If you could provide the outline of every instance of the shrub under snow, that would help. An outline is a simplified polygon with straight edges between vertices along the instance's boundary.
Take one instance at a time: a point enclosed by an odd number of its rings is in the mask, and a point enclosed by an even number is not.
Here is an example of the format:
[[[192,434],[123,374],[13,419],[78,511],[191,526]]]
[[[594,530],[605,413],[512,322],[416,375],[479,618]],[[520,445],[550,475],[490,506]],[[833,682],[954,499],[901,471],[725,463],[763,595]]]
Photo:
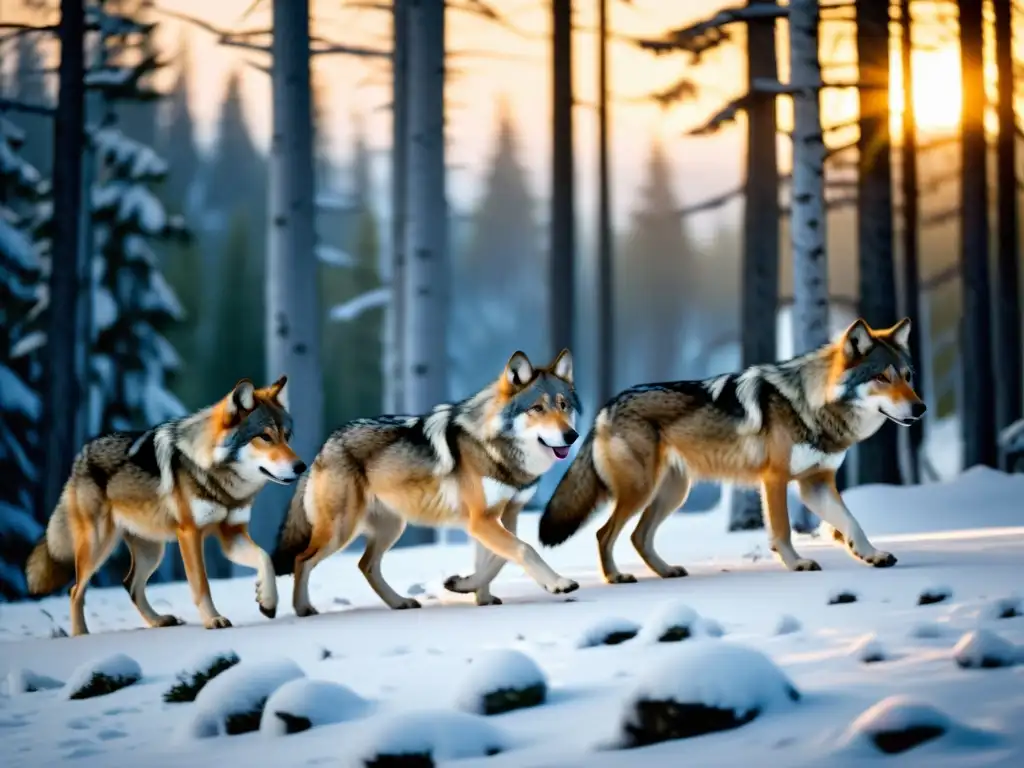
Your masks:
[[[37,673],[31,670],[21,668],[11,669],[7,677],[7,691],[10,696],[47,690],[57,689],[63,687],[64,683],[51,677]]]
[[[606,617],[589,626],[581,635],[576,644],[576,648],[589,648],[604,645],[616,645],[631,639],[637,635],[640,630],[640,625],[628,619],[616,617]]]
[[[353,720],[365,715],[370,708],[370,703],[345,686],[329,681],[298,678],[285,683],[270,695],[265,704],[259,728],[260,732],[269,735],[278,736],[301,732],[311,728]]]
[[[683,602],[672,600],[660,606],[644,624],[640,637],[647,642],[675,642],[688,639],[699,634],[701,627],[701,617],[695,610]]]
[[[912,627],[909,634],[912,637],[920,639],[937,639],[943,637],[947,630],[942,626],[934,622],[919,622]]]
[[[858,600],[856,593],[845,589],[838,589],[830,593],[828,601],[828,605],[834,605],[854,603]]]
[[[766,655],[750,647],[722,641],[696,640],[684,644],[670,657],[650,668],[627,699],[621,723],[621,747],[636,747],[735,728],[748,723],[768,708],[799,700],[800,696],[792,682]]]
[[[289,681],[304,677],[304,672],[293,660],[282,658],[260,663],[240,663],[219,674],[205,685],[196,697],[191,718],[186,724],[185,735],[194,738],[206,738],[224,735],[234,735],[258,730],[266,702],[275,691]]]
[[[84,663],[78,667],[64,685],[64,696],[69,699],[85,699],[109,694],[138,682],[142,676],[141,668],[135,660],[123,654],[114,654],[98,660]]]
[[[985,611],[986,617],[992,619],[1009,619],[1024,616],[1024,610],[1021,599],[1016,596],[1010,596],[1008,597],[998,598],[989,603]]]
[[[475,714],[492,715],[542,704],[547,697],[547,681],[543,672],[533,659],[520,651],[512,649],[505,649],[490,652],[474,660],[457,693],[455,702],[458,709]]]
[[[851,650],[851,654],[864,663],[874,663],[885,661],[888,657],[884,647],[874,633],[865,636],[853,644]]]
[[[369,721],[355,753],[367,768],[430,768],[438,762],[488,756],[500,753],[508,748],[508,739],[484,717],[457,711],[415,711],[394,713]]]
[[[960,668],[996,668],[1010,666],[1016,663],[1019,657],[1019,651],[1017,647],[997,634],[985,629],[980,629],[964,634],[953,649],[953,658]]]
[[[194,701],[199,692],[208,682],[221,673],[239,663],[240,659],[237,654],[232,651],[224,651],[202,655],[177,674],[175,684],[163,694],[163,700],[168,703],[187,702]]]
[[[940,603],[950,599],[952,596],[952,589],[946,586],[937,586],[923,590],[919,595],[917,604],[920,606]]]

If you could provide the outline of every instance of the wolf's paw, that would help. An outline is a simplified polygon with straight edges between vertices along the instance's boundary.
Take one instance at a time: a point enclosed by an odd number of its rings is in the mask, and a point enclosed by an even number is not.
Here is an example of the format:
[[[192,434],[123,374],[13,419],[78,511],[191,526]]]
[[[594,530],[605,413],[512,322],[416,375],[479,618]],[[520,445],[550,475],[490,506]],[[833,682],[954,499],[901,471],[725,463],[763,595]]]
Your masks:
[[[605,578],[606,583],[611,584],[629,584],[637,582],[637,578],[631,574],[618,572],[613,574],[606,575]]]
[[[422,607],[420,602],[414,598],[406,597],[398,601],[393,607],[396,610],[417,609]]]
[[[688,576],[688,572],[683,566],[669,566],[665,571],[658,574],[662,578],[679,578]]]
[[[888,552],[878,550],[867,556],[862,556],[854,553],[859,559],[872,566],[878,568],[887,568],[897,564],[897,557]]]
[[[474,590],[466,588],[465,583],[469,578],[458,575],[454,575],[447,578],[443,584],[444,588],[449,591],[460,594],[467,593]]]
[[[504,601],[493,595],[487,594],[482,596],[477,595],[476,600],[476,604],[479,606],[493,606],[502,605]]]
[[[176,616],[167,614],[168,615],[158,615],[152,625],[154,628],[163,628],[167,627],[180,626],[186,624],[183,620]]]
[[[553,594],[563,594],[576,591],[579,587],[578,583],[570,579],[563,577],[559,577],[547,590]]]
[[[822,571],[821,566],[814,560],[803,558],[798,558],[790,570],[801,572],[802,571]]]
[[[277,607],[276,603],[268,605],[266,605],[262,602],[258,601],[259,610],[262,614],[269,619],[275,619]]]
[[[296,617],[306,617],[318,615],[319,611],[311,605],[306,605],[304,606],[296,606],[294,610]]]
[[[204,621],[204,627],[208,629],[219,629],[232,627],[231,623],[225,616],[214,616]]]

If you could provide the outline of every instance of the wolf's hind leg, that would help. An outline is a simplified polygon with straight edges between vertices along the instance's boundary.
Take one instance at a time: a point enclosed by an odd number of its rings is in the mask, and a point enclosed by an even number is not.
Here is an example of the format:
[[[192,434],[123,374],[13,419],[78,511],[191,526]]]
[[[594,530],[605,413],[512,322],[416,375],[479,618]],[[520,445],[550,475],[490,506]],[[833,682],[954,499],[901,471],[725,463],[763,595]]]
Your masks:
[[[309,580],[312,570],[325,559],[348,545],[357,534],[363,513],[352,513],[345,511],[335,517],[333,512],[327,512],[322,516],[315,516],[310,542],[306,549],[296,557],[294,573],[293,598],[293,608],[296,616],[305,617],[319,614],[309,598]]]
[[[405,520],[400,516],[391,512],[377,502],[368,513],[365,526],[366,546],[358,564],[360,570],[375,593],[391,608],[396,610],[418,608],[422,607],[419,601],[411,597],[402,596],[384,579],[381,568],[381,561],[384,554],[391,549],[406,527]]]
[[[686,569],[681,566],[670,565],[658,555],[654,548],[654,539],[658,528],[668,517],[683,505],[689,493],[691,483],[687,473],[670,468],[663,479],[655,496],[641,516],[631,538],[634,547],[647,566],[659,576],[663,578],[683,577],[687,575]]]
[[[173,615],[157,613],[149,603],[146,593],[146,584],[162,561],[165,550],[165,543],[158,541],[149,541],[126,531],[122,534],[131,555],[131,565],[128,573],[122,582],[124,586],[144,621],[151,627],[164,627],[181,625],[185,622]]]
[[[66,496],[68,506],[67,513],[73,540],[76,580],[70,591],[70,616],[72,636],[88,634],[84,610],[84,600],[90,579],[109,557],[119,539],[118,532],[109,514],[102,514],[99,507],[104,503],[86,493],[86,499],[79,499],[73,488]]]
[[[475,592],[476,605],[500,605],[503,601],[490,593],[490,585],[508,561],[487,548],[477,540],[475,546],[475,572],[468,576],[450,576],[444,583],[445,588],[452,592],[461,593]],[[522,508],[519,504],[508,503],[501,515],[502,524],[510,532],[516,535],[518,518]]]

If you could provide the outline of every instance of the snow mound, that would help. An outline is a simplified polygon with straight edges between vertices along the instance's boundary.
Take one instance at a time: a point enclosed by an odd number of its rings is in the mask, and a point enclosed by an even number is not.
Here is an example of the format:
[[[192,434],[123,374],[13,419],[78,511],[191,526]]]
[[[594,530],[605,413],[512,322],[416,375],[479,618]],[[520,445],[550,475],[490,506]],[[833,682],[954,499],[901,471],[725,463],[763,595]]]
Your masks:
[[[216,676],[239,663],[240,659],[237,654],[232,651],[221,651],[212,653],[206,653],[196,658],[176,675],[176,683],[164,693],[163,700],[168,703],[185,702],[190,702],[194,701],[200,690]]]
[[[946,633],[946,628],[938,623],[925,621],[914,624],[911,628],[909,635],[914,638],[921,639],[938,639],[943,637]]]
[[[939,603],[949,600],[952,596],[952,589],[947,586],[934,586],[924,590],[919,594],[917,605],[921,606]]]
[[[344,685],[328,681],[298,678],[285,683],[270,695],[265,704],[259,729],[261,733],[272,736],[280,736],[300,732],[315,727],[343,722],[361,717],[370,710],[370,703]]]
[[[931,705],[905,696],[891,696],[877,703],[864,712],[852,723],[843,736],[840,743],[842,749],[865,757],[879,752],[889,755],[900,754],[942,737],[945,746],[980,746],[993,739],[993,735],[964,726]]]
[[[698,634],[708,637],[718,638],[724,636],[725,630],[719,622],[711,618],[701,616],[697,624]]]
[[[456,693],[455,706],[459,709],[473,714],[494,715],[517,709],[540,705],[545,701],[548,687],[546,677],[535,661],[526,654],[514,649],[503,649],[490,652],[474,660]]]
[[[1014,665],[1019,660],[1019,650],[1015,645],[997,634],[986,629],[980,629],[964,634],[953,649],[953,657],[958,666],[962,668],[1000,668]]]
[[[109,694],[138,682],[142,676],[141,668],[135,660],[123,654],[114,654],[94,661],[87,662],[76,668],[64,686],[64,696],[68,699],[84,699]]]
[[[188,738],[206,738],[224,735],[234,735],[258,730],[264,707],[270,695],[286,683],[305,676],[302,670],[293,660],[282,658],[262,663],[240,663],[218,675],[202,688],[196,698],[190,718],[184,725],[183,735]]]
[[[676,642],[688,639],[698,634],[701,628],[700,615],[690,606],[680,601],[671,601],[661,605],[644,624],[639,636],[644,641],[649,643],[658,642]]]
[[[457,711],[407,711],[372,719],[367,726],[355,752],[361,766],[387,766],[395,768],[405,765],[417,768],[432,766],[437,762],[495,755],[508,749],[508,738],[484,717]]]
[[[774,631],[774,635],[783,635],[795,633],[802,629],[802,625],[798,619],[788,614],[782,614],[779,618]]]
[[[575,644],[577,648],[589,648],[604,645],[616,645],[631,639],[637,635],[641,628],[639,624],[631,620],[618,617],[607,617],[597,621],[585,629]]]
[[[886,650],[876,635],[873,633],[865,636],[854,643],[851,649],[851,654],[864,663],[874,663],[885,661],[888,657]]]
[[[1007,596],[1009,597],[998,598],[990,602],[986,607],[983,614],[986,618],[995,620],[1008,619],[1024,616],[1024,610],[1021,598],[1017,596]]]
[[[750,647],[729,642],[698,639],[681,645],[670,657],[650,667],[627,698],[621,721],[621,747],[636,747],[735,728],[750,722],[767,709],[799,700],[800,694],[790,680],[766,655]]]
[[[7,675],[7,694],[10,696],[47,690],[52,690],[62,688],[64,683],[51,677],[37,673],[28,669],[14,668]]]
[[[858,598],[857,594],[851,590],[843,589],[838,589],[830,592],[828,600],[828,605],[835,605],[848,604],[857,602]]]

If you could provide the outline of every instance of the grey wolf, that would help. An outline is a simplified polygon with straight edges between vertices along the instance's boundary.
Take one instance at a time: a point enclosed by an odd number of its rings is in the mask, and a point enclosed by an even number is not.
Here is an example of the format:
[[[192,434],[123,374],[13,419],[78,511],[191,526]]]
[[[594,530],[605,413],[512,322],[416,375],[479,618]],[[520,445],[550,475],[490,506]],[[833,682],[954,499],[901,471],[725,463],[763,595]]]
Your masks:
[[[759,486],[774,551],[789,570],[820,570],[817,562],[801,557],[793,547],[787,507],[787,484],[796,480],[803,503],[832,528],[854,557],[875,567],[889,567],[897,561],[893,555],[875,548],[845,505],[835,486],[835,475],[849,449],[874,434],[888,420],[905,427],[922,417],[927,408],[913,389],[908,343],[911,324],[906,318],[890,328],[875,331],[859,318],[834,342],[785,362],[756,366],[703,381],[683,381],[635,386],[617,395],[597,414],[594,425],[542,514],[538,537],[545,546],[556,546],[572,536],[601,503],[611,504],[611,516],[597,532],[601,568],[607,583],[633,582],[636,578],[617,569],[612,549],[626,522],[642,512],[631,541],[646,565],[662,578],[686,576],[686,569],[668,564],[654,551],[653,542],[658,526],[684,503],[693,480],[729,481],[743,486]]]
[[[257,600],[263,614],[273,618],[278,603],[271,558],[249,537],[248,526],[252,501],[268,481],[290,485],[307,469],[289,445],[293,423],[287,409],[286,376],[260,390],[243,378],[223,400],[190,416],[160,424],[145,432],[106,434],[87,443],[78,454],[57,506],[49,520],[44,538],[37,544],[27,560],[26,573],[30,594],[41,595],[56,591],[75,578],[70,593],[72,635],[87,634],[83,600],[90,579],[110,555],[119,540],[125,540],[133,562],[123,584],[146,623],[153,628],[184,623],[175,616],[158,614],[148,601],[144,587],[162,559],[166,542],[177,539],[195,604],[206,628],[230,627],[230,622],[218,613],[212,601],[202,552],[203,540],[209,534],[217,535],[229,560],[258,570]]]
[[[294,572],[293,606],[298,617],[316,614],[307,590],[311,571],[320,561],[346,546],[361,531],[368,540],[358,566],[377,595],[392,609],[418,608],[419,601],[399,595],[381,576],[381,559],[401,535],[407,522],[428,526],[461,525],[476,542],[476,572],[470,577],[451,576],[444,585],[452,592],[474,592],[478,605],[500,603],[488,588],[507,559],[517,563],[549,593],[567,593],[579,588],[577,583],[556,573],[533,549],[515,535],[519,512],[535,493],[540,478],[555,462],[565,459],[578,435],[574,427],[581,406],[574,388],[572,356],[564,349],[547,368],[534,366],[523,352],[513,354],[498,379],[464,401],[438,405],[421,416],[386,416],[349,422],[331,435],[297,486],[279,535],[273,563],[278,574]]]

